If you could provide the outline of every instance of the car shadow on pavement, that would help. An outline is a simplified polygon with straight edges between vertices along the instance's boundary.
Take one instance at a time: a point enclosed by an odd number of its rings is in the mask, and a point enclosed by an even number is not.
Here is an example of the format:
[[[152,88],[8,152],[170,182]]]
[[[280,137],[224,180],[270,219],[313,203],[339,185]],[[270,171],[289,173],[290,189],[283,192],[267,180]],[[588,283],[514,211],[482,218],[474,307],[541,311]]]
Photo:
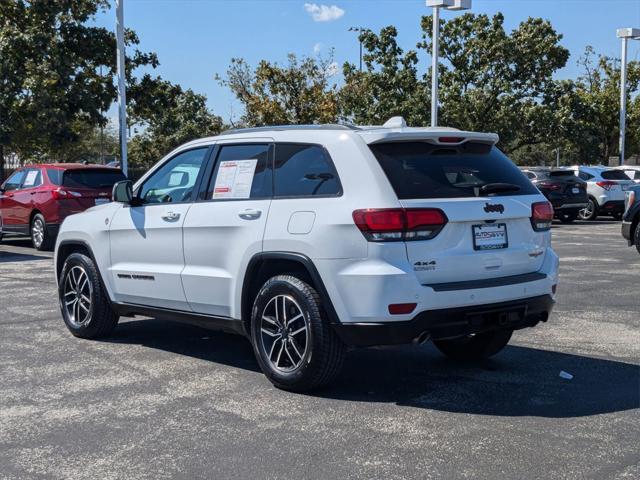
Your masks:
[[[205,329],[195,326],[163,320],[153,319],[129,319],[121,318],[118,326],[110,337],[102,340],[106,342],[141,345],[150,348],[157,349],[256,372],[260,371],[249,342],[243,336]]]
[[[17,262],[23,262],[37,260],[42,260],[52,258],[47,255],[38,255],[21,253],[13,252],[0,251],[0,263]]]
[[[458,413],[503,416],[532,416],[554,418],[586,416],[640,408],[640,366],[623,362],[520,346],[508,346],[494,358],[474,364],[451,361],[440,355],[431,344],[417,346],[381,347],[353,350],[348,353],[342,373],[333,385],[307,395],[347,401],[392,403],[403,406]],[[259,368],[249,342],[241,336],[206,330],[198,327],[161,320],[123,320],[107,342],[140,345],[257,372]],[[574,376],[570,381],[559,377],[561,370]]]
[[[557,418],[586,416],[640,408],[640,366],[617,361],[518,346],[508,346],[494,358],[476,363],[466,363],[449,360],[438,353],[432,345],[422,346],[384,347],[352,351],[339,382],[322,394],[333,398],[356,401],[393,402],[399,405],[458,413],[503,416],[531,416]],[[561,370],[570,374],[574,377],[570,381],[560,377]]]

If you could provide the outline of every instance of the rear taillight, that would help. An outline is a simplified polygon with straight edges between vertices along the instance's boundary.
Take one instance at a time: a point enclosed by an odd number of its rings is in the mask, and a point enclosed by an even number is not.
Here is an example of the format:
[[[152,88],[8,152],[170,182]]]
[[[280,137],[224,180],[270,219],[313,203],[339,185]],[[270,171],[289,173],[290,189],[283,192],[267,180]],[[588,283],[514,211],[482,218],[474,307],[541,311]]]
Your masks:
[[[562,188],[559,184],[547,182],[541,182],[537,185],[541,188],[554,191],[559,190]]]
[[[548,202],[537,202],[532,204],[532,211],[531,222],[532,226],[535,231],[545,231],[550,230],[554,215],[554,211],[552,205]]]
[[[425,240],[435,237],[448,221],[446,215],[440,209],[406,209],[399,208],[395,209],[365,209],[353,211],[353,218],[356,225],[367,239],[374,242]]]
[[[617,185],[617,183],[613,181],[598,181],[600,182],[596,182],[596,185],[608,191],[612,189],[611,188]]]
[[[59,188],[56,189],[52,191],[52,196],[54,200],[58,200],[70,198],[70,194],[66,190]]]

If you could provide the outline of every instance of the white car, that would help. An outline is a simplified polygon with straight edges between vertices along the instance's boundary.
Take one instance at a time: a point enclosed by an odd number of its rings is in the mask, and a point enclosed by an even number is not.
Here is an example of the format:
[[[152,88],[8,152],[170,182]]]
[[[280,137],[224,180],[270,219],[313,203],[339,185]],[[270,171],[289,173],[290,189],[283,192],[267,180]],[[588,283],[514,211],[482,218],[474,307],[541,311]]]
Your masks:
[[[250,339],[261,369],[277,387],[303,391],[329,383],[338,373],[348,347],[432,341],[443,352],[453,358],[479,359],[494,355],[508,343],[513,331],[547,321],[554,305],[559,261],[551,245],[552,208],[545,198],[495,145],[498,135],[441,128],[409,128],[397,117],[381,127],[361,128],[336,125],[258,128],[242,130],[193,141],[174,150],[132,186],[130,181],[115,184],[113,202],[67,218],[60,230],[54,256],[62,316],[73,336],[95,338],[110,334],[121,316],[143,315],[190,322],[245,335]],[[198,175],[185,183],[182,172],[198,168]]]
[[[615,167],[613,168],[617,170],[622,170],[627,176],[631,180],[633,180],[636,184],[640,183],[640,166],[634,165],[626,165],[622,166]]]
[[[583,220],[594,220],[600,215],[608,215],[612,216],[616,219],[621,219],[624,212],[624,204],[626,191],[635,183],[624,172],[614,168],[610,168],[599,166],[574,166],[569,168],[579,177],[587,182],[587,192],[589,199],[587,207],[579,212],[579,217]]]

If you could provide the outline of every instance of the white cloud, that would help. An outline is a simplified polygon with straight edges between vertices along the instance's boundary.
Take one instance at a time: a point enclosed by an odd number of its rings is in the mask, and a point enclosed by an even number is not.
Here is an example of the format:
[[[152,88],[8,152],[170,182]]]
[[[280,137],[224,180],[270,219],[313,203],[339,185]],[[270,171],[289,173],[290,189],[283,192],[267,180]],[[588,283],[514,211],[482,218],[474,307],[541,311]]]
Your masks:
[[[313,51],[315,55],[318,55],[321,51],[322,47],[322,43],[317,42],[313,47]]]
[[[319,22],[325,22],[332,21],[336,20],[340,18],[345,14],[345,10],[335,5],[328,6],[323,4],[319,5],[315,3],[305,3],[304,6],[305,10],[310,14],[314,21]]]

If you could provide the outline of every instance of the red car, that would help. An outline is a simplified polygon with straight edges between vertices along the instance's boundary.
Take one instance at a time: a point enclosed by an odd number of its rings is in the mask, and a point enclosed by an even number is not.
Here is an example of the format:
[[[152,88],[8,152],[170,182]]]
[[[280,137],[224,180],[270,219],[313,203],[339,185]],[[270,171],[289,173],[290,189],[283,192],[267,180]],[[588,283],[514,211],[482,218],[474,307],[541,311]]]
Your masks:
[[[66,216],[81,212],[95,205],[110,201],[112,188],[115,182],[127,179],[120,169],[94,165],[74,164],[42,164],[23,167],[12,174],[0,187],[0,241],[5,234],[17,234],[30,235],[34,247],[39,250],[52,249],[60,225]]]

